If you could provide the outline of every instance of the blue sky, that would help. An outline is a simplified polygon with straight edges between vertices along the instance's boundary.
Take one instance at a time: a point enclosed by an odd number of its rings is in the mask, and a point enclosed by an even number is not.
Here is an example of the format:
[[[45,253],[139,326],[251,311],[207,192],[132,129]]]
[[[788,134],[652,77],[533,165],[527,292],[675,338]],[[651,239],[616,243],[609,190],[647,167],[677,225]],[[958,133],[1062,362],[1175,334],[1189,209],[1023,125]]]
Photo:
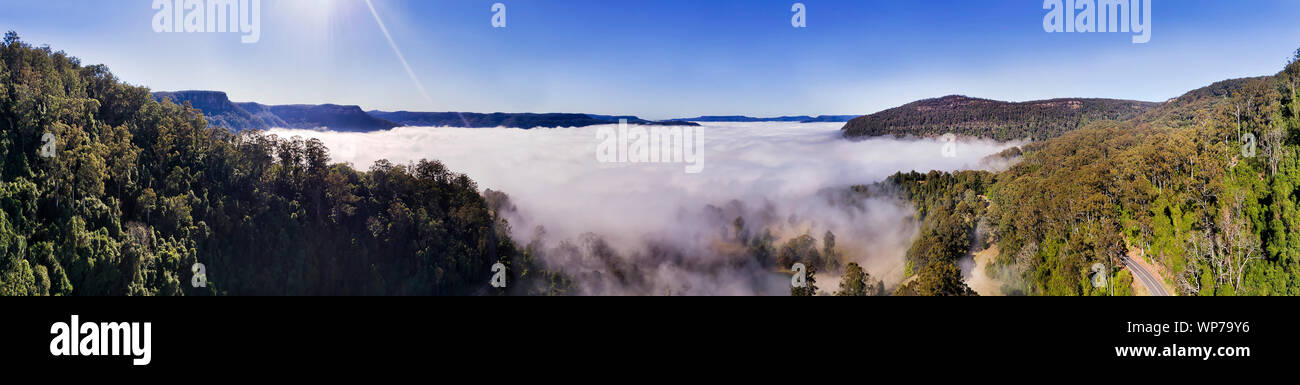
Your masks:
[[[1221,79],[1276,73],[1300,43],[1300,2],[1289,0],[1154,0],[1152,42],[1132,45],[1129,33],[1051,34],[1044,32],[1042,0],[919,1],[873,0],[840,1],[807,0],[807,29],[790,26],[792,1],[754,0],[373,0],[374,7],[430,97],[425,99],[390,47],[364,0],[262,0],[261,41],[243,45],[236,33],[154,33],[152,0],[0,0],[0,28],[18,31],[26,42],[61,49],[90,63],[106,63],[123,81],[160,90],[207,89],[227,91],[234,100],[275,104],[308,103],[358,104],[367,109],[432,111],[577,112],[638,115],[657,119],[706,115],[865,114],[924,98],[955,94],[1018,101],[1060,97],[1109,97],[1161,101]],[[491,28],[491,5],[496,2],[507,4],[507,28]]]

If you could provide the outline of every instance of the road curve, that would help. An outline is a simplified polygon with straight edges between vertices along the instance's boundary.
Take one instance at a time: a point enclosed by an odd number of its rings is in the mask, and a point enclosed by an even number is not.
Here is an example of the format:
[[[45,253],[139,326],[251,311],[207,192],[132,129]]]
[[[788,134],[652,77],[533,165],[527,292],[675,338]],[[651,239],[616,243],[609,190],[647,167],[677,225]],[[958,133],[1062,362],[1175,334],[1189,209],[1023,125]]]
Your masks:
[[[1141,265],[1137,263],[1128,256],[1124,256],[1122,261],[1125,265],[1142,284],[1147,288],[1149,293],[1153,296],[1171,296],[1165,288],[1155,276]]]

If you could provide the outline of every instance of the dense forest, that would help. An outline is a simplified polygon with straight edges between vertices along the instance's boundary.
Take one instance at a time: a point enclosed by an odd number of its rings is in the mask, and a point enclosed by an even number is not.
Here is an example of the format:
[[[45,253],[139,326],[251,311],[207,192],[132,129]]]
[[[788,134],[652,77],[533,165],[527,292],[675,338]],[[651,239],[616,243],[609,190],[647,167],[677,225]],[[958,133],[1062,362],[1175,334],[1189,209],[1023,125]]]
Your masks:
[[[1300,122],[1296,113],[1296,84],[1300,77],[1300,62],[1292,61],[1276,76],[1223,82],[1198,90],[1132,121],[1097,123],[1026,152],[1023,161],[1004,173],[990,195],[998,209],[990,221],[996,223],[1000,249],[999,265],[1003,271],[1023,278],[1015,292],[1056,295],[1087,294],[1090,289],[1083,274],[1088,264],[1099,262],[1114,267],[1123,255],[1146,259],[1159,266],[1174,291],[1190,295],[1300,295],[1300,214],[1296,208],[1300,168],[1297,156]]]
[[[959,260],[981,245],[985,237],[979,232],[987,228],[987,224],[979,222],[984,218],[988,206],[987,199],[981,195],[992,181],[993,173],[978,171],[967,171],[955,173],[932,172],[921,174],[915,172],[895,174],[882,183],[901,187],[901,193],[917,207],[922,226],[917,239],[907,251],[905,276],[913,278],[897,289],[896,295],[974,295],[973,291],[962,282],[961,271],[958,265]]]
[[[118,80],[102,65],[85,66],[63,52],[27,44],[10,31],[0,46],[0,295],[254,295],[321,294],[426,295],[574,295],[575,277],[546,269],[534,247],[517,245],[501,210],[513,210],[505,192],[480,191],[474,181],[434,160],[402,165],[380,160],[364,171],[332,160],[320,141],[278,137],[254,130],[236,132],[210,123],[199,110]],[[1300,295],[1300,101],[1300,51],[1294,59],[1277,75],[1220,82],[1155,107],[1134,102],[1061,99],[1048,106],[947,98],[919,102],[907,109],[918,112],[926,105],[974,103],[958,113],[886,128],[883,134],[948,132],[956,118],[981,109],[1000,120],[1028,119],[1017,125],[960,123],[971,135],[1003,139],[1050,138],[996,155],[1015,163],[1002,172],[899,173],[876,185],[854,187],[847,193],[857,198],[893,193],[916,206],[921,232],[906,253],[905,279],[893,295],[972,295],[957,262],[977,251],[997,246],[997,257],[986,273],[1004,282],[1003,293],[1030,295],[1105,295],[1089,281],[1090,265],[1109,266],[1119,295],[1131,294],[1132,276],[1119,261],[1125,257],[1150,262],[1174,292],[1185,295]],[[885,286],[838,247],[833,233],[805,234],[778,241],[769,230],[736,217],[727,236],[736,264],[754,264],[768,271],[785,271],[796,263],[806,264],[808,287],[790,289],[792,295],[885,295]],[[492,266],[499,262],[508,266],[508,288],[491,287]],[[838,288],[818,288],[817,276],[840,276]],[[205,285],[193,285],[196,264],[204,265]],[[1051,108],[1082,110],[1068,115],[1033,112]]]
[[[959,261],[982,246],[987,239],[988,223],[983,223],[989,206],[987,198],[982,195],[993,182],[995,174],[983,171],[967,171],[952,173],[933,171],[924,174],[913,171],[893,175],[878,183],[854,186],[849,190],[868,196],[892,196],[905,199],[916,208],[915,218],[920,225],[918,234],[905,255],[904,281],[894,290],[893,295],[910,296],[972,296],[977,294],[965,284]]]
[[[332,161],[321,141],[276,137],[259,130],[228,127],[231,119],[245,123],[268,116],[257,113],[220,113],[208,118],[192,104],[226,105],[227,112],[243,109],[215,93],[151,94],[148,89],[119,82],[103,65],[83,66],[78,59],[45,47],[32,47],[10,32],[0,47],[0,236],[0,295],[555,295],[578,294],[574,280],[584,276],[546,270],[537,256],[547,252],[537,245],[517,245],[503,214],[515,209],[507,193],[489,190],[480,193],[474,181],[434,160],[402,165],[380,160],[365,171]],[[779,242],[768,230],[736,218],[731,241],[737,246],[736,263],[754,263],[767,271],[784,271],[797,262],[807,265],[810,285],[791,294],[860,296],[884,294],[884,284],[843,255],[830,231],[818,239],[808,233]],[[845,275],[837,291],[816,288],[817,272]],[[500,262],[508,267],[507,289],[491,287],[492,265]],[[615,276],[625,268],[613,254],[604,262]],[[205,286],[195,287],[196,264],[204,265]]]
[[[950,133],[965,136],[987,138],[1003,141],[1030,139],[1047,140],[1098,121],[1131,119],[1157,107],[1158,103],[1105,99],[1057,99],[1017,103],[981,99],[955,95],[923,100],[850,120],[842,130],[847,139],[890,135],[897,136],[938,136]]]
[[[330,162],[329,153],[320,141],[269,136],[257,131],[234,132],[208,123],[196,109],[152,98],[148,89],[121,83],[103,65],[83,66],[79,60],[46,47],[31,47],[10,31],[0,47],[0,295],[247,295],[326,294],[420,295],[564,294],[569,284],[563,276],[545,271],[509,237],[508,223],[497,217],[473,181],[433,160],[405,165],[379,161],[365,171]],[[508,266],[507,289],[491,287],[492,266],[499,262]],[[204,264],[207,286],[194,287],[196,263]]]
[[[1000,253],[988,275],[1004,278],[1003,293],[1033,295],[1104,295],[1089,282],[1090,266],[1099,263],[1110,268],[1121,296],[1131,294],[1132,274],[1122,267],[1121,258],[1143,259],[1156,266],[1172,291],[1184,295],[1300,295],[1300,194],[1300,119],[1296,97],[1300,95],[1300,50],[1295,58],[1276,76],[1230,80],[1199,89],[1125,121],[1098,121],[1052,140],[1034,143],[1001,155],[1020,157],[1017,164],[1000,173],[974,172],[894,175],[889,182],[902,188],[923,218],[922,232],[908,254],[909,274],[968,255],[971,251],[995,244]]]

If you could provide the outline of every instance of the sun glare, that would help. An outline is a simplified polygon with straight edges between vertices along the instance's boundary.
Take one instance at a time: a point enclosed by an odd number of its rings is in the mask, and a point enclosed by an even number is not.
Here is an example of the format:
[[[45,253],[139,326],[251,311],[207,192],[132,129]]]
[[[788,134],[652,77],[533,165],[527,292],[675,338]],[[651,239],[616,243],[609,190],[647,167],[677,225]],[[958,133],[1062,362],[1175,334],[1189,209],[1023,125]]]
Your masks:
[[[295,25],[294,31],[318,37],[322,39],[328,39],[330,34],[335,32],[337,20],[343,13],[347,1],[339,0],[285,0],[276,2],[282,13],[290,17],[285,20],[292,20]]]

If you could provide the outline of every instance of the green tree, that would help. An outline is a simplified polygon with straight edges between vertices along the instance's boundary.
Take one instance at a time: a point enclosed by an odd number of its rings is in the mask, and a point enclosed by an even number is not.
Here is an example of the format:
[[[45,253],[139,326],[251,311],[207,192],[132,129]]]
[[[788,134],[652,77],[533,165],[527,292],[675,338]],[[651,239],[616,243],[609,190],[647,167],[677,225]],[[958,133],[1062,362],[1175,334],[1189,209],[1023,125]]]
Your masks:
[[[868,296],[873,294],[874,287],[870,282],[870,275],[865,272],[856,262],[850,262],[846,267],[839,286],[839,291],[835,293],[838,296]]]
[[[975,292],[963,282],[961,269],[954,264],[945,262],[931,264],[921,271],[916,280],[899,288],[895,295],[934,296],[977,296]]]

